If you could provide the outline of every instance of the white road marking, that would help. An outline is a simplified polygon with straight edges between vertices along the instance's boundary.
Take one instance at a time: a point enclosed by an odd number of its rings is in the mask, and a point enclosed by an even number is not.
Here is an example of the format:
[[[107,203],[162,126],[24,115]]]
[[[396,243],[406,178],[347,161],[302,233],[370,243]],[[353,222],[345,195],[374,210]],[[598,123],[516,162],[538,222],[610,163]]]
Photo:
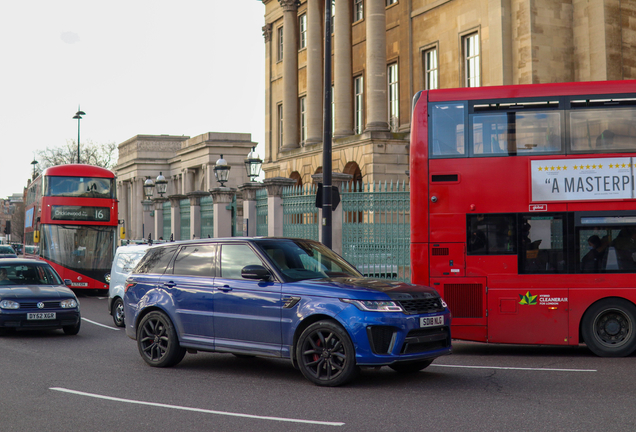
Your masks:
[[[342,426],[346,424],[342,422],[330,422],[296,419],[277,417],[262,416],[246,414],[203,409],[157,403],[133,400],[113,397],[56,387],[53,387],[49,390],[59,391],[78,395],[119,402],[142,405],[196,412],[254,419],[288,422],[320,425],[333,426]]]
[[[96,325],[113,330],[119,331],[121,329],[99,323],[93,321],[82,317],[82,321],[83,320],[92,324]]]
[[[533,368],[511,367],[506,367],[484,366],[474,366],[456,365],[434,364],[429,365],[432,366],[454,368],[461,368],[484,369],[514,370],[539,371],[548,371],[571,372],[597,372],[597,369],[569,369],[547,368]]]

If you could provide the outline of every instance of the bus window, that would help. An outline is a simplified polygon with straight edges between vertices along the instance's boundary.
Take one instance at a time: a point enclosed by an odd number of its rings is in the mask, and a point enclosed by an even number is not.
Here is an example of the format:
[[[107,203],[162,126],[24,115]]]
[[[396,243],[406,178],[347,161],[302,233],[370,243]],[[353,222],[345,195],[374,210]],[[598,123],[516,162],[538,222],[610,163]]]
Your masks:
[[[564,219],[562,215],[556,215],[554,216],[522,216],[520,219],[520,225],[519,230],[521,234],[519,253],[519,274],[534,273],[566,273],[566,268],[564,246]]]
[[[467,255],[498,255],[516,253],[516,242],[515,219],[514,215],[481,214],[477,215],[468,215],[467,220]]]
[[[636,225],[632,226],[606,227],[598,227],[578,230],[577,243],[579,254],[579,271],[585,273],[605,273],[609,272],[632,273],[636,272]]]
[[[596,152],[623,151],[636,151],[636,108],[626,107],[627,108],[573,110],[569,112],[570,134],[570,145],[573,152]]]
[[[542,153],[561,153],[563,148],[563,136],[561,124],[561,111],[534,111],[532,112],[511,112],[476,114],[470,116],[470,122],[472,134],[471,155],[480,156],[524,155]]]
[[[464,103],[459,102],[430,104],[431,126],[431,133],[429,147],[431,157],[458,157],[465,156],[464,132],[465,114],[466,108]]]

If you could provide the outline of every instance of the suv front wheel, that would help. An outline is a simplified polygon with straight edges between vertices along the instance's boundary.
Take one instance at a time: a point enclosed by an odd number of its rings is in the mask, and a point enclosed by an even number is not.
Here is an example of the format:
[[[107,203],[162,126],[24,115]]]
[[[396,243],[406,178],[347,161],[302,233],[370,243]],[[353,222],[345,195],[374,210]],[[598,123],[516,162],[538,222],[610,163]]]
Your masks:
[[[307,379],[317,385],[324,386],[339,386],[352,380],[358,374],[359,369],[355,362],[355,350],[348,333],[336,322],[329,320],[323,320],[312,324],[303,331],[296,345],[296,356],[299,369]]]

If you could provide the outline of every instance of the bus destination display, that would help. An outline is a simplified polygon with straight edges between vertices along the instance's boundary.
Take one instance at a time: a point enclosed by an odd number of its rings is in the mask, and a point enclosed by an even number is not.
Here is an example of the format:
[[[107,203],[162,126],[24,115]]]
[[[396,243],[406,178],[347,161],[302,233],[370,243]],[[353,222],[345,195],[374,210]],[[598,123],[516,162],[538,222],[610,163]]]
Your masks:
[[[110,221],[110,209],[107,207],[96,207],[74,206],[52,206],[51,219],[54,220],[83,221],[95,221],[106,222]]]

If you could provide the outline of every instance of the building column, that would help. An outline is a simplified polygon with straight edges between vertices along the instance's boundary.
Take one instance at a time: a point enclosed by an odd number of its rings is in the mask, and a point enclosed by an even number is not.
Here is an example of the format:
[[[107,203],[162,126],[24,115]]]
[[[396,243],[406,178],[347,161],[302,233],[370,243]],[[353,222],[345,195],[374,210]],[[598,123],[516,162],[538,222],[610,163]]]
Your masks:
[[[228,204],[230,204],[236,192],[237,189],[225,187],[219,187],[211,190],[210,193],[213,199],[214,225],[214,238],[228,237],[232,237],[232,211],[228,208]]]
[[[343,225],[343,206],[341,202],[336,208],[332,210],[332,249],[341,256],[343,251],[343,237],[342,233]],[[341,196],[342,193],[342,185],[347,182],[351,181],[353,175],[337,172],[332,172],[332,188],[336,189],[337,188]],[[311,176],[314,181],[322,183],[324,174],[320,173]],[[319,238],[322,239],[322,224],[319,224]],[[319,220],[322,220],[322,209],[319,209]]]
[[[201,212],[200,201],[202,197],[209,196],[209,193],[201,191],[194,191],[187,194],[190,200],[190,230],[191,238],[201,238]]]
[[[283,149],[290,149],[297,148],[299,139],[298,126],[298,60],[297,37],[297,0],[278,0],[284,12],[283,33]]]
[[[154,230],[155,240],[157,240],[163,236],[163,228],[164,230],[163,223],[164,223],[163,216],[163,204],[168,199],[161,197],[153,199],[155,215],[154,220]]]
[[[124,220],[124,226],[126,231],[129,229],[128,222],[128,186],[127,182],[121,181],[118,184],[119,188],[118,193],[119,200],[118,213],[118,220]],[[126,237],[129,235],[126,232]]]
[[[143,209],[142,202],[145,198],[144,195],[143,186],[145,179],[142,177],[137,177],[133,183],[133,201],[134,205],[133,209],[133,213],[131,217],[133,221],[134,230],[133,228],[134,239],[139,239],[143,238],[143,220],[144,214]]]
[[[180,201],[186,198],[186,196],[181,194],[176,194],[168,196],[171,204],[171,233],[173,240],[180,240],[181,236],[180,229],[181,220],[180,213]]]
[[[249,182],[237,187],[242,194],[243,200],[243,235],[251,237],[257,235],[257,223],[256,192],[264,187],[262,183],[254,182]]]
[[[306,116],[307,120],[307,144],[320,143],[323,139],[323,42],[321,29],[323,24],[321,18],[319,0],[308,0],[307,5],[307,112]]]
[[[386,15],[385,0],[367,0],[365,4],[366,8],[365,14],[366,28],[366,74],[367,122],[365,131],[388,131],[387,71],[386,42]]]
[[[284,221],[282,196],[283,194],[283,187],[288,186],[293,186],[297,183],[293,179],[281,177],[267,178],[263,182],[268,194],[268,236],[277,236],[279,237],[283,235],[283,227]]]
[[[335,34],[334,43],[334,95],[335,115],[334,138],[338,138],[353,135],[353,105],[352,82],[352,56],[351,33],[351,12],[348,0],[336,0],[335,5],[334,30]]]

